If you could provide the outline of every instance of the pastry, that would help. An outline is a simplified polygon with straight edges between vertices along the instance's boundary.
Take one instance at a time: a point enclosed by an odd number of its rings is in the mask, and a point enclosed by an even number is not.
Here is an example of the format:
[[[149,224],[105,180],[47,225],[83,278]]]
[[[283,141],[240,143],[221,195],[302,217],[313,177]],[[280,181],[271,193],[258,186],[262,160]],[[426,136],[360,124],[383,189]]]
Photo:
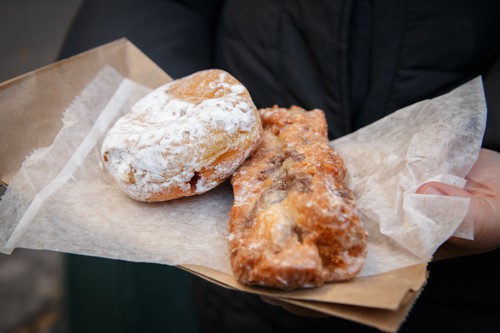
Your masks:
[[[151,92],[136,103],[130,112],[118,120],[108,133],[102,145],[102,158],[105,166],[123,191],[136,200],[152,202],[169,200],[203,193],[215,187],[229,177],[234,171],[254,150],[260,141],[262,128],[258,113],[246,88],[232,76],[224,71],[212,69],[198,72],[186,77],[168,83]]]
[[[229,245],[231,266],[236,277],[241,283],[284,289],[315,287],[331,281],[343,281],[353,278],[362,268],[366,255],[367,235],[356,212],[353,194],[344,181],[346,168],[340,156],[329,146],[326,121],[323,112],[319,110],[307,111],[298,107],[287,109],[275,107],[259,110],[264,130],[262,141],[256,151],[235,173],[231,181],[234,193],[234,204],[230,213]]]

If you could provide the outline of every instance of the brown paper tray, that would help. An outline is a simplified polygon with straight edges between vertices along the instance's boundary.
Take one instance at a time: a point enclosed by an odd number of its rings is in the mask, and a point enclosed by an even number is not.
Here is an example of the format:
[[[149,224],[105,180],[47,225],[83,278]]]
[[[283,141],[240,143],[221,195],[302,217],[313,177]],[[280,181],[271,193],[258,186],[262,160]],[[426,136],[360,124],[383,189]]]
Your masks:
[[[182,265],[181,268],[217,285],[225,288],[247,292],[261,296],[274,298],[287,303],[319,312],[325,314],[335,316],[377,328],[385,332],[396,332],[403,323],[426,282],[427,278],[426,265],[421,264],[370,277],[361,277],[348,282],[328,284],[320,288],[291,291],[283,291],[242,285],[235,280],[234,276],[205,267],[190,265]]]

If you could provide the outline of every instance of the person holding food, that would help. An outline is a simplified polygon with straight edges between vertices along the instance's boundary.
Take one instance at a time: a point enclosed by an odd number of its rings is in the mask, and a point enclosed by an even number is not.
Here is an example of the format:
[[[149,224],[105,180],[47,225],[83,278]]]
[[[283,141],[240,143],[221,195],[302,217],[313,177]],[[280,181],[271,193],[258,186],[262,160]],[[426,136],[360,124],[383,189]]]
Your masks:
[[[497,318],[500,308],[500,102],[500,3],[494,0],[430,1],[407,2],[394,0],[284,1],[184,1],[84,0],[59,55],[64,58],[118,38],[127,37],[172,77],[179,78],[203,69],[219,68],[232,74],[246,87],[258,108],[298,105],[308,110],[317,108],[324,111],[330,139],[339,138],[413,103],[438,96],[478,76],[482,76],[488,109],[488,116],[483,143],[478,159],[466,177],[467,183],[464,189],[436,182],[421,185],[417,193],[471,198],[468,218],[474,221],[474,240],[451,238],[440,247],[429,266],[430,278],[400,332],[413,332],[446,330],[491,332],[500,330],[500,322]],[[370,332],[374,329],[337,318],[313,318],[315,314],[296,307],[269,305],[257,297],[226,290],[198,279],[193,286],[200,327],[205,331],[257,331],[261,332],[304,331]]]

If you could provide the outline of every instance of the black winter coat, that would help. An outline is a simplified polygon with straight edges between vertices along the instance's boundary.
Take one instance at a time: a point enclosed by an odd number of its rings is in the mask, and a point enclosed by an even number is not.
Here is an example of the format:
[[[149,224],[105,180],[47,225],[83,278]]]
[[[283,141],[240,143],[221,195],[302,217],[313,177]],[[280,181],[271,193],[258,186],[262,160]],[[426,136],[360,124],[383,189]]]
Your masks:
[[[320,108],[326,112],[331,138],[340,137],[414,102],[439,95],[479,75],[483,75],[489,113],[483,146],[500,151],[500,2],[496,0],[423,0],[415,1],[393,0],[338,0],[334,1],[294,0],[160,1],[119,0],[107,1],[91,0],[84,2],[60,55],[64,57],[117,38],[126,36],[174,78],[205,68],[222,68],[236,76],[249,90],[258,107],[299,105],[307,109]],[[500,332],[500,250],[485,254],[455,259],[430,264],[430,280],[403,328],[403,332],[439,331]],[[333,318],[320,320],[296,317],[274,307],[265,305],[257,298],[227,291],[200,281],[196,286],[197,303],[202,311],[202,322],[207,331],[221,332],[340,331],[371,331],[366,328]]]

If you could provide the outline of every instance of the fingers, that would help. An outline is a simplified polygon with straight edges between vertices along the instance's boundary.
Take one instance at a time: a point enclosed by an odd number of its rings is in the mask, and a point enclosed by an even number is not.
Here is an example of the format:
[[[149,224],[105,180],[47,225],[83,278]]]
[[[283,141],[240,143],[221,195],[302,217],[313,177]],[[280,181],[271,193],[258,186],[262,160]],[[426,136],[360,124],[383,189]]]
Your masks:
[[[470,209],[474,223],[475,241],[476,245],[471,248],[484,252],[500,247],[500,197],[490,197],[474,196],[471,202]]]

